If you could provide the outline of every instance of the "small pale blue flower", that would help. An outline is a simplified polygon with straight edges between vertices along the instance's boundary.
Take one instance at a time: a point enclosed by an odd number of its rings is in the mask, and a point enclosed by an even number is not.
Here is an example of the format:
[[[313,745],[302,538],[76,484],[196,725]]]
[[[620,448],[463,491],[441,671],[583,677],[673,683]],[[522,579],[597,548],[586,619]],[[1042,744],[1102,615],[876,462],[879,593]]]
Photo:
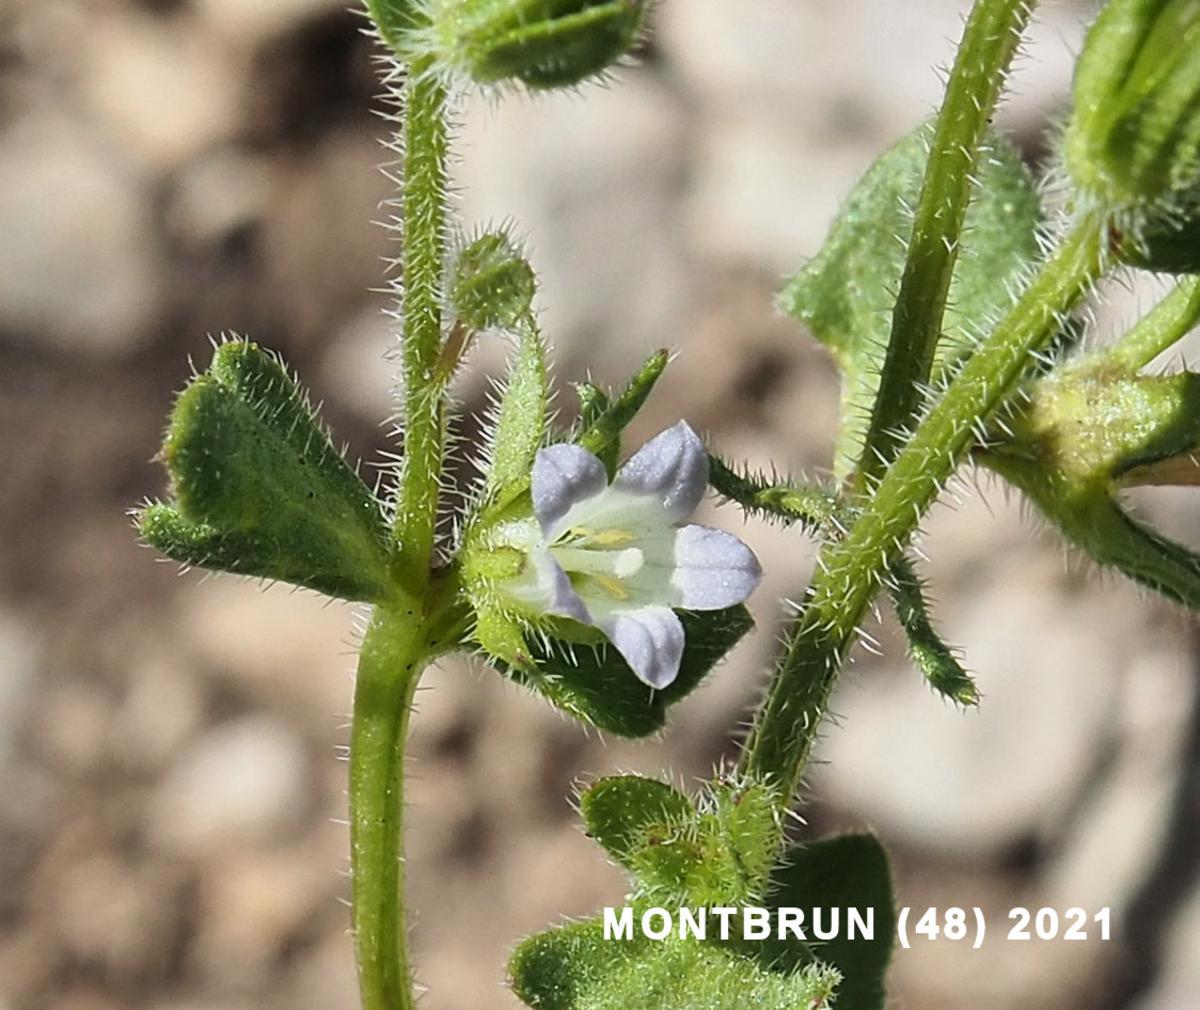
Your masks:
[[[752,550],[730,533],[683,522],[696,510],[708,484],[708,457],[700,438],[682,421],[649,441],[622,466],[609,486],[602,461],[578,445],[558,444],[538,450],[532,476],[533,522],[508,527],[505,541],[527,554],[522,571],[503,588],[531,612],[566,617],[600,629],[644,683],[662,689],[677,678],[684,644],[684,630],[672,608],[715,611],[744,601],[758,584],[762,570]]]

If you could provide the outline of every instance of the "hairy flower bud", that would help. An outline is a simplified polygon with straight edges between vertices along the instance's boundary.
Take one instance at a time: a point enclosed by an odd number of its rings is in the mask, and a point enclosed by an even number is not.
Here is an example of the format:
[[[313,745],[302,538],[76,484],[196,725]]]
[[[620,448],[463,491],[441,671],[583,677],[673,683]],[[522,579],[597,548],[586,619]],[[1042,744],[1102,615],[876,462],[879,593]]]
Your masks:
[[[494,327],[513,328],[529,314],[536,289],[536,276],[514,241],[503,232],[488,232],[470,242],[460,253],[456,261],[449,289],[451,306],[457,317],[469,328],[479,330]]]
[[[1088,34],[1075,74],[1073,115],[1066,137],[1066,163],[1072,177],[1085,192],[1117,210],[1142,209],[1179,213],[1180,201],[1200,185],[1200,0],[1109,0]]]
[[[534,89],[566,88],[605,71],[631,50],[644,23],[648,0],[447,0],[434,13],[434,27],[443,58],[480,84],[517,80]]]

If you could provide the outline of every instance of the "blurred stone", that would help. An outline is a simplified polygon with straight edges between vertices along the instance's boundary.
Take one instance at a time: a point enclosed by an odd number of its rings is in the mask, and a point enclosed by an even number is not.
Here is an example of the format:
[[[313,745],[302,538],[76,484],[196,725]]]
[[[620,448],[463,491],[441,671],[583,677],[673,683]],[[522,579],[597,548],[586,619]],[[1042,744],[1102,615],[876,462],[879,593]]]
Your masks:
[[[798,4],[785,0],[758,0],[748,4],[666,4],[658,11],[656,38],[666,57],[702,101],[705,109],[758,114],[764,127],[797,120],[825,124],[835,131],[889,130],[894,123],[909,124],[924,115],[940,95],[940,84],[932,68],[954,52],[949,38],[959,33],[954,10],[966,11],[968,0],[914,0],[903,5]]]
[[[266,716],[247,716],[216,726],[183,753],[159,783],[151,806],[150,831],[157,844],[188,858],[206,858],[239,846],[262,847],[285,838],[302,820],[311,802],[308,762],[302,743],[287,726]]]
[[[276,37],[317,15],[343,10],[346,5],[338,0],[245,0],[196,0],[195,5],[198,13],[210,29],[221,36],[232,46],[249,48]]]
[[[236,577],[220,577],[190,586],[183,601],[179,641],[219,683],[265,707],[285,712],[289,723],[306,726],[310,733],[332,740],[337,724],[346,720],[351,709],[354,665],[355,607],[282,585],[267,587]]]
[[[0,933],[0,1007],[4,1010],[22,1010],[31,1005],[48,989],[61,956],[60,944],[36,924],[25,921],[20,928]]]
[[[55,998],[55,1010],[126,1010],[122,1003],[108,996],[102,991],[94,987],[82,987],[58,994]]]
[[[0,221],[4,222],[5,240],[0,246],[0,326],[14,335],[35,337],[62,351],[122,352],[140,343],[161,308],[160,259],[148,194],[118,166],[110,150],[92,136],[87,126],[43,109],[9,125],[0,138]]]
[[[332,899],[338,880],[320,858],[321,853],[308,844],[265,855],[248,852],[233,852],[200,882],[200,927],[192,951],[193,966],[203,977],[220,980],[221,988],[243,992],[269,985],[276,963],[288,944],[293,943],[319,905]]]
[[[359,995],[354,964],[353,938],[348,927],[348,912],[344,909],[331,915],[319,943],[289,964],[286,978],[282,981],[282,998],[278,1004],[280,1010],[327,1010],[358,1005]],[[425,980],[424,972],[418,961],[418,980]],[[226,1010],[222,1006],[213,1006],[210,1010]],[[261,1004],[256,1004],[253,1010],[261,1010]]]
[[[176,180],[174,195],[167,213],[171,230],[190,245],[198,247],[211,246],[230,239],[258,222],[264,213],[268,199],[267,173],[260,162],[231,148],[224,148],[193,160]]]
[[[133,865],[107,853],[99,853],[59,867],[50,883],[55,931],[72,956],[84,962],[98,964],[113,981],[126,984],[146,980],[160,981],[169,972],[168,960],[175,941],[178,918],[176,907],[181,880],[174,874],[151,864]]]
[[[1184,903],[1180,914],[1170,926],[1165,946],[1165,957],[1153,992],[1137,1003],[1133,1010],[1180,1010],[1200,1005],[1200,958],[1196,957],[1197,943],[1200,938],[1200,887],[1193,881],[1190,895]]]
[[[113,714],[110,730],[111,738],[110,748],[119,764],[130,772],[156,771],[191,738],[201,724],[205,714],[203,699],[191,673],[176,658],[164,656],[148,656],[141,663],[131,664],[132,680],[125,695]]]
[[[679,115],[671,94],[645,73],[621,73],[619,85],[607,89],[585,88],[586,101],[574,94],[548,95],[496,104],[477,99],[463,111],[463,163],[455,166],[456,182],[462,186],[462,217],[466,229],[505,219],[515,220],[517,234],[529,236],[530,259],[541,281],[537,301],[548,336],[557,349],[558,372],[565,378],[581,377],[585,365],[593,367],[602,381],[617,381],[652,348],[674,342],[690,291],[679,241],[679,225],[673,195],[685,162]],[[603,356],[583,351],[599,334],[605,339]]]
[[[773,132],[739,117],[704,133],[698,166],[686,204],[688,234],[692,245],[713,259],[765,263],[780,274],[792,273],[818,251],[845,195],[878,154],[877,146],[866,141],[848,146],[829,144],[784,131]]]
[[[1053,901],[1087,908],[1128,907],[1168,841],[1168,833],[1178,786],[1177,778],[1196,691],[1193,657],[1189,656],[1182,641],[1170,652],[1170,636],[1165,636],[1129,659],[1122,672],[1120,702],[1111,726],[1118,752],[1111,772],[1090,792],[1058,849],[1045,886]]]
[[[378,424],[395,414],[399,405],[399,347],[398,324],[384,313],[391,301],[381,299],[365,307],[340,330],[322,361],[321,382],[324,387],[338,391],[339,400],[368,422]],[[374,478],[374,471],[364,470],[364,478],[370,483]]]
[[[14,762],[18,734],[25,719],[32,700],[37,652],[28,628],[13,614],[0,610],[0,685],[0,782]]]
[[[169,172],[183,165],[190,157],[229,134],[236,127],[239,109],[238,81],[220,47],[202,33],[189,29],[185,21],[162,22],[136,16],[108,17],[93,21],[79,39],[85,46],[80,91],[126,157],[131,158],[152,174]]]
[[[1027,551],[991,559],[986,580],[937,608],[937,619],[948,641],[963,648],[984,695],[979,710],[964,713],[933,696],[918,673],[903,662],[870,663],[868,671],[843,684],[832,704],[840,725],[824,739],[818,755],[828,763],[812,773],[820,791],[894,839],[926,851],[978,859],[994,858],[1019,841],[1042,835],[1070,811],[1090,781],[1103,754],[1115,708],[1117,681],[1137,640],[1140,614],[1116,595],[1091,588],[1067,599],[1053,589],[1056,560]],[[903,654],[898,634],[888,641],[888,655]]]
[[[81,678],[60,683],[45,692],[38,708],[39,731],[36,736],[36,742],[43,755],[67,777],[76,779],[89,777],[104,760],[112,713],[110,700],[106,693],[97,683]]]
[[[387,217],[381,205],[391,194],[392,186],[376,168],[390,157],[379,141],[385,129],[375,122],[365,129],[337,128],[306,147],[302,155],[272,162],[268,180],[269,199],[261,235],[261,304],[270,314],[272,330],[261,338],[269,343],[275,333],[290,333],[294,344],[326,346],[334,333],[368,304],[378,304],[368,291],[382,283],[385,271],[382,259],[397,252],[386,230],[371,223]]]

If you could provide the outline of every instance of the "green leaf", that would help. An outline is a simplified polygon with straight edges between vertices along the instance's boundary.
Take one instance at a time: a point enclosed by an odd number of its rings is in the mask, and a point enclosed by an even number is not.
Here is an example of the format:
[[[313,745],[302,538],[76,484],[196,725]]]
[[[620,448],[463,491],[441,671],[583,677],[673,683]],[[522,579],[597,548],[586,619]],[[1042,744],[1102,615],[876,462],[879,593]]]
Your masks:
[[[583,427],[575,441],[604,462],[611,481],[616,470],[621,448],[621,434],[642,407],[669,362],[669,353],[664,348],[651,355],[618,396],[610,398],[601,393],[602,400],[591,393],[580,394],[583,407]]]
[[[709,895],[699,894],[689,897],[689,901],[715,905],[719,897],[723,903],[739,904],[759,901],[763,896],[778,852],[780,835],[779,816],[780,798],[777,792],[762,782],[720,780],[711,785],[701,801],[700,833],[706,852],[706,862],[719,871],[714,875],[721,885]]]
[[[651,840],[634,853],[630,864],[638,885],[638,894],[653,902],[699,907],[738,906],[761,901],[778,850],[780,834],[777,811],[778,795],[761,783],[716,782],[700,796],[690,824],[680,824],[670,836]]]
[[[852,834],[800,845],[789,852],[773,875],[769,903],[772,908],[793,907],[807,910],[841,909],[843,918],[835,940],[813,941],[811,930],[806,931],[815,956],[839,970],[842,978],[835,1002],[836,1010],[881,1010],[885,1000],[884,977],[892,954],[896,925],[895,900],[886,853],[874,835]],[[808,955],[804,945],[774,939],[749,945],[761,963],[783,970],[798,968]],[[868,909],[874,909],[874,939],[851,939],[845,918],[848,908],[858,909],[865,915]]]
[[[600,729],[625,737],[644,737],[664,727],[668,708],[691,692],[720,659],[741,639],[754,623],[744,606],[739,605],[716,612],[678,612],[685,630],[685,644],[678,677],[668,688],[656,692],[639,681],[617,651],[603,642],[597,645],[551,642],[549,647],[536,641],[530,643],[530,669],[525,670],[499,662],[495,664],[509,676],[531,688],[568,714]]]
[[[787,523],[797,522],[808,531],[816,533],[836,532],[840,521],[838,500],[834,495],[820,487],[782,481],[768,481],[763,477],[732,466],[714,454],[709,455],[709,484],[718,494],[737,503],[750,514]]]
[[[931,687],[942,696],[964,706],[977,706],[979,701],[979,691],[973,679],[958,661],[953,651],[942,639],[933,626],[921,579],[911,559],[901,554],[893,563],[889,571],[889,588],[900,625],[907,637],[910,656]]]
[[[528,486],[535,456],[543,442],[549,398],[549,387],[543,343],[535,326],[529,321],[520,331],[505,390],[500,403],[498,420],[491,442],[491,465],[487,476],[485,494],[489,498],[497,496],[504,500]]]
[[[512,988],[518,997],[534,1010],[716,1010],[819,1010],[828,1006],[838,980],[837,972],[822,965],[811,964],[794,971],[769,970],[750,956],[713,942],[672,939],[661,941],[604,939],[602,922],[596,919],[546,931],[521,943],[509,964]]]
[[[217,348],[209,372],[196,378],[180,395],[169,423],[163,454],[173,481],[174,502],[145,509],[138,518],[139,529],[147,541],[170,557],[186,563],[290,582],[349,599],[380,600],[389,594],[390,581],[386,526],[375,497],[329,441],[300,389],[275,357],[250,343],[235,340]]]
[[[636,854],[648,846],[658,846],[695,819],[695,811],[688,798],[667,784],[654,780],[631,775],[602,778],[588,787],[580,796],[580,810],[589,836],[604,848],[615,861],[627,868],[632,868]]]
[[[866,433],[890,334],[892,308],[904,266],[905,246],[912,229],[911,209],[918,199],[927,160],[930,127],[926,124],[897,143],[874,164],[852,190],[818,255],[787,284],[780,296],[781,307],[804,325],[830,350],[842,371],[842,419],[835,459],[835,474],[840,480],[856,465]],[[1031,178],[1013,147],[998,136],[990,138],[990,152],[982,161],[979,184],[966,214],[962,248],[951,285],[944,335],[935,363],[935,377],[968,354],[983,327],[1010,306],[1024,270],[1039,255],[1036,233],[1042,211]]]
[[[602,779],[581,794],[581,811],[589,834],[635,877],[637,894],[648,901],[698,907],[734,906],[762,899],[779,846],[778,794],[764,784],[723,779],[708,785],[694,804],[667,784],[634,776]]]

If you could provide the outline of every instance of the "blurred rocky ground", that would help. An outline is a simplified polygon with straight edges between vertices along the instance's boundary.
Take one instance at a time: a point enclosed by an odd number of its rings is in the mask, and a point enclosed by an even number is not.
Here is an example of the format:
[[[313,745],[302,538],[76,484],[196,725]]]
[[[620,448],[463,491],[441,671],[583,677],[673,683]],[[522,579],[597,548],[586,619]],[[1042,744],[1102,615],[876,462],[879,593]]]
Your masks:
[[[389,238],[371,223],[387,195],[369,40],[337,0],[0,0],[0,934],[0,1010],[329,1010],[356,1006],[346,911],[345,764],[354,614],[311,595],[177,572],[134,544],[124,510],[165,484],[153,458],[172,394],[207,356],[209,335],[235,329],[280,350],[310,383],[335,431],[367,462],[386,449],[392,341],[376,289]],[[946,635],[965,650],[986,694],[981,711],[964,716],[934,699],[908,668],[894,630],[877,628],[880,656],[862,650],[840,694],[806,815],[813,833],[869,824],[890,846],[905,905],[982,905],[993,915],[993,936],[981,952],[945,941],[896,955],[894,1005],[929,1010],[1188,1010],[1200,1005],[1200,726],[1194,621],[1076,562],[1003,491],[969,478],[927,522],[928,568]],[[644,63],[610,87],[557,98],[470,101],[461,113],[458,209],[466,226],[511,217],[529,237],[561,379],[619,380],[653,346],[681,352],[633,435],[646,436],[684,414],[736,457],[817,474],[830,462],[837,379],[822,350],[771,308],[780,277],[815,251],[843,193],[884,146],[933,108],[965,1],[665,0]],[[451,662],[429,675],[415,721],[409,857],[416,954],[430,1009],[516,1005],[502,985],[505,953],[521,934],[621,899],[622,880],[578,829],[568,798],[579,775],[668,768],[691,780],[735,753],[734,736],[759,690],[783,612],[776,600],[802,592],[814,550],[799,533],[752,526],[743,531],[768,564],[755,607],[761,630],[679,714],[663,739],[641,744],[597,740],[489,672]],[[1001,118],[1033,163],[1047,158],[1046,122],[1063,116],[1073,52],[1090,4],[1047,2]],[[1004,943],[1009,906],[1114,908],[1111,944]],[[1194,497],[1150,496],[1143,506],[1179,537],[1200,543]],[[1114,288],[1097,310],[1103,335],[1150,297],[1143,288]],[[485,346],[459,393],[476,408],[501,349]]]

